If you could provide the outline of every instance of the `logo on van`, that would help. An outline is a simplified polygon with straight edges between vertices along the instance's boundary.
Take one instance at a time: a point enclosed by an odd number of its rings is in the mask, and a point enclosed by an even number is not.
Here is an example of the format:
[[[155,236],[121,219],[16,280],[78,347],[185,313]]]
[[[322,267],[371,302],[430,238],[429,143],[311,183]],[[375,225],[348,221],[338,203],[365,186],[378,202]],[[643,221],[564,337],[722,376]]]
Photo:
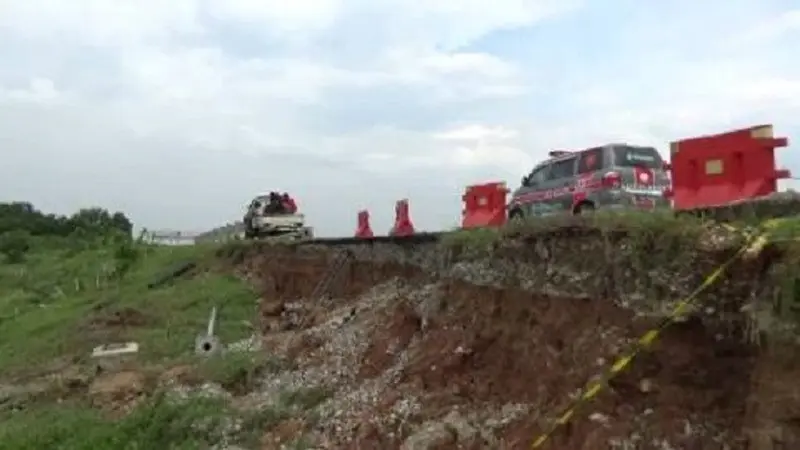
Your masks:
[[[631,162],[655,162],[655,157],[651,155],[639,154],[630,151],[626,153],[626,159]]]

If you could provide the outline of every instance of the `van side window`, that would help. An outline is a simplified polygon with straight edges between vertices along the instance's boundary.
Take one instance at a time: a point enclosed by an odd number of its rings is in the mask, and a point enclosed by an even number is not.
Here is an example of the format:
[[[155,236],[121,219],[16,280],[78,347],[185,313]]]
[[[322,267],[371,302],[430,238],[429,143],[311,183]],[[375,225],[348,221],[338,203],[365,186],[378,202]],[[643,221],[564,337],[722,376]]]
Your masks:
[[[559,161],[552,163],[552,168],[549,174],[548,179],[553,180],[567,178],[574,176],[576,158],[571,158]]]
[[[542,183],[546,180],[546,176],[549,171],[550,167],[549,165],[545,165],[534,169],[528,178],[527,186],[529,186]]]
[[[626,145],[613,146],[614,162],[615,166],[627,167],[642,166],[651,169],[660,169],[663,165],[663,161],[657,150],[651,147],[637,147]]]
[[[579,162],[578,171],[579,174],[589,173],[603,168],[603,148],[596,148],[594,149],[587,150],[581,153]]]

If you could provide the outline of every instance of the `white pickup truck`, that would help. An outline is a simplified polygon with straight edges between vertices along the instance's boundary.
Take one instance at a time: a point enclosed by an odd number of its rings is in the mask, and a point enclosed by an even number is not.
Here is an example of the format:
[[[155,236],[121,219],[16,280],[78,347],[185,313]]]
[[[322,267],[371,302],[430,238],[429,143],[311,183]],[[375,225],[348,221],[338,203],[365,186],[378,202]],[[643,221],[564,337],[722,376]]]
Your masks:
[[[270,205],[270,199],[269,195],[260,195],[251,202],[243,219],[244,225],[244,238],[249,239],[283,236],[298,239],[309,239],[313,237],[313,232],[311,228],[305,226],[305,215],[297,213],[287,213],[276,210],[275,205]]]

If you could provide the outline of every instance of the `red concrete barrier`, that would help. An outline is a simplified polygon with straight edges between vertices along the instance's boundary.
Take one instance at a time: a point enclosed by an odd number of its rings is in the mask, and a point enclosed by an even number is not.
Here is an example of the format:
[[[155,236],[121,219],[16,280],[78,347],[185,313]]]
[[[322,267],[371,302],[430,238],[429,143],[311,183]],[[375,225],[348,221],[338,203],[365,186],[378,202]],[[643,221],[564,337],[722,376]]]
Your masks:
[[[790,172],[776,168],[774,149],[788,145],[788,138],[774,138],[772,125],[761,125],[719,134],[686,139],[671,143],[671,169],[672,187],[668,195],[672,198],[674,210],[683,210],[720,206],[769,195],[777,191],[777,179],[790,177]]]
[[[507,221],[506,207],[507,195],[509,191],[504,182],[492,182],[479,185],[468,186],[462,198],[464,205],[462,212],[462,228],[491,227],[502,227]]]
[[[357,219],[357,228],[355,234],[355,238],[370,238],[374,237],[374,235],[370,225],[369,214],[368,210],[363,210],[358,212]]]
[[[395,209],[395,222],[390,232],[390,235],[395,236],[409,236],[415,233],[414,227],[410,217],[409,204],[407,199],[397,201]]]

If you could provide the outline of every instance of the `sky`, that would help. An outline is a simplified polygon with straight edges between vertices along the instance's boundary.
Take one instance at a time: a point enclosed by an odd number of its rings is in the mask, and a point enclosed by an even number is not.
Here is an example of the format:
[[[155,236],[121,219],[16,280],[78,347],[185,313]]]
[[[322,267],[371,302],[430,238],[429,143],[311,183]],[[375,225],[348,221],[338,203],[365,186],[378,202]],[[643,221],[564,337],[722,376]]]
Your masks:
[[[68,213],[89,205],[124,211],[140,228],[203,231],[240,218],[253,195],[274,190],[291,192],[319,236],[345,236],[354,233],[357,210],[368,208],[375,233],[387,233],[393,222],[395,200],[408,198],[416,228],[434,230],[458,226],[465,185],[506,180],[511,187],[552,149],[580,149],[613,141],[655,146],[666,156],[670,140],[771,122],[779,135],[800,138],[800,5],[794,0],[635,1],[631,0],[291,0],[0,0],[0,201],[25,200],[48,212]],[[778,149],[779,162],[800,176],[800,154]]]

